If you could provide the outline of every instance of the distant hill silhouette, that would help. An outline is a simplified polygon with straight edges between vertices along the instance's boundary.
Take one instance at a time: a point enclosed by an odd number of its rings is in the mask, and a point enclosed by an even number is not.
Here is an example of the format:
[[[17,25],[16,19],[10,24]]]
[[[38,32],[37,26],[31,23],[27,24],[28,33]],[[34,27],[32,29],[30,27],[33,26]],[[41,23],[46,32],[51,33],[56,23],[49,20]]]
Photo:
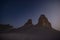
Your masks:
[[[0,32],[7,32],[9,31],[14,27],[8,24],[7,25],[5,24],[0,24]]]

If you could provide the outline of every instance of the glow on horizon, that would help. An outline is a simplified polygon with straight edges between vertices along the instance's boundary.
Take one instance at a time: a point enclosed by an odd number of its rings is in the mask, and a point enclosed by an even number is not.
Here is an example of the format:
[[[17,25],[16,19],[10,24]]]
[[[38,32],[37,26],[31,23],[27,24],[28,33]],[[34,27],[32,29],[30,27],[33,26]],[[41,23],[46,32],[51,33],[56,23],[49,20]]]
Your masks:
[[[39,18],[41,14],[45,14],[46,18],[47,17],[51,24],[53,28],[58,29],[56,30],[60,30],[60,18],[59,20],[60,16],[60,3],[56,1],[17,1],[19,2],[15,1],[8,1],[8,3],[4,3],[3,7],[2,10],[3,8],[2,17],[2,22],[0,23],[5,24],[9,24],[15,27],[16,28],[20,27],[26,23],[28,19],[32,19],[32,21],[34,25],[38,23],[38,18]]]
[[[53,2],[51,3],[52,2],[48,3],[44,5],[42,5],[44,6],[40,9],[37,10],[41,10],[34,14],[36,15],[36,16],[32,18],[33,22],[33,24],[37,24],[38,23],[38,19],[42,13],[43,14],[48,18],[48,19],[51,24],[52,28],[53,28],[60,31],[60,18],[59,20],[60,16],[60,6],[58,2]],[[36,18],[35,20],[33,19]]]
[[[60,6],[58,2],[54,2],[56,3],[46,5],[46,7],[47,9],[41,12],[41,13],[46,15],[52,26],[52,28],[57,29],[55,30],[60,30]]]

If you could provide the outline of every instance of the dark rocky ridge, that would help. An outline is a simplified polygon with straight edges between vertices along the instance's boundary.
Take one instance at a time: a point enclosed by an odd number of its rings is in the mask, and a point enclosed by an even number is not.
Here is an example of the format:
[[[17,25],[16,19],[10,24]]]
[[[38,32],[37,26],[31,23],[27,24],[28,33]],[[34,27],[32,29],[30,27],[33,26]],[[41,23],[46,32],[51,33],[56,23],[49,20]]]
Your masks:
[[[41,15],[38,20],[38,23],[35,25],[32,24],[32,19],[30,19],[21,27],[17,29],[12,31],[13,32],[22,32],[26,33],[24,32],[30,33],[34,32],[32,33],[36,32],[45,31],[53,31],[54,32],[58,30],[53,29],[50,22],[48,20],[46,16],[45,15]]]

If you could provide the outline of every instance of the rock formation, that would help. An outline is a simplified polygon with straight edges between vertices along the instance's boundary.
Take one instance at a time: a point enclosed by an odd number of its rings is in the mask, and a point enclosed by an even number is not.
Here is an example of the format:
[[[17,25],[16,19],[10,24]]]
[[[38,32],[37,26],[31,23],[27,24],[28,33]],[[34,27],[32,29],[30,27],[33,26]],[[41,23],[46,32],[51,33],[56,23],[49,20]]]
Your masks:
[[[32,19],[29,19],[24,25],[24,26],[28,26],[32,25]]]
[[[35,25],[32,24],[32,19],[28,19],[28,21],[21,27],[16,30],[18,32],[22,32],[20,31],[24,32],[22,31],[27,32],[28,31],[29,32],[33,32],[31,31],[36,32],[38,31],[39,32],[41,30],[47,31],[46,30],[50,31],[54,30],[53,31],[55,30],[51,27],[51,24],[48,20],[45,15],[41,15],[38,20],[38,23]]]
[[[48,20],[45,15],[41,15],[39,18],[37,26],[46,28],[51,29],[51,25],[49,21]]]
[[[18,31],[26,31],[33,27],[32,20],[33,19],[28,19],[28,20],[22,27],[18,28]]]
[[[32,24],[32,19],[28,19],[28,20],[23,26],[16,29],[11,30],[11,32],[34,32],[47,31],[56,31],[56,30],[52,28],[51,23],[50,23],[45,15],[41,15],[38,20],[38,23],[35,25]]]

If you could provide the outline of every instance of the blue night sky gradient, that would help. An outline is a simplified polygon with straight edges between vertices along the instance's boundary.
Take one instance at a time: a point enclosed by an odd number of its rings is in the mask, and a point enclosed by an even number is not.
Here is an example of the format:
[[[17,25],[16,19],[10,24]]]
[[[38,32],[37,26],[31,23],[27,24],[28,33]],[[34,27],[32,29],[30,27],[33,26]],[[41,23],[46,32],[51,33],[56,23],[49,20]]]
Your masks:
[[[9,24],[15,27],[15,28],[17,28],[23,25],[27,22],[28,19],[32,19],[33,22],[33,24],[37,24],[38,21],[38,19],[40,17],[41,14],[45,14],[48,19],[51,23],[52,24],[53,28],[60,30],[60,24],[59,23],[60,23],[60,21],[58,22],[58,18],[60,20],[59,17],[60,17],[60,11],[59,10],[60,10],[60,5],[59,5],[60,3],[59,3],[60,1],[48,1],[48,0],[4,0],[1,3],[2,6],[1,6],[2,11],[1,11],[1,15],[0,15],[1,17],[0,18],[1,20],[0,20],[0,24]],[[56,19],[56,20],[55,19]],[[54,20],[55,20],[55,21]]]

